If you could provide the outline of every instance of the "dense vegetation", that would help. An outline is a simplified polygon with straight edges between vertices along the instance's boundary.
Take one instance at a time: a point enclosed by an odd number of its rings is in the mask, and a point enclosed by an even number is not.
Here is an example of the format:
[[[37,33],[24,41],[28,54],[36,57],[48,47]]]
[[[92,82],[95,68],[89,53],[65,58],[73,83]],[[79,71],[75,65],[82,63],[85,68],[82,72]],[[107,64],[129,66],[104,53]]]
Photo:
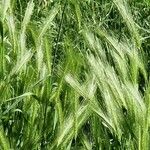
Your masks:
[[[0,0],[0,150],[7,150],[93,150],[150,150],[150,83],[149,81],[150,73],[150,0]]]

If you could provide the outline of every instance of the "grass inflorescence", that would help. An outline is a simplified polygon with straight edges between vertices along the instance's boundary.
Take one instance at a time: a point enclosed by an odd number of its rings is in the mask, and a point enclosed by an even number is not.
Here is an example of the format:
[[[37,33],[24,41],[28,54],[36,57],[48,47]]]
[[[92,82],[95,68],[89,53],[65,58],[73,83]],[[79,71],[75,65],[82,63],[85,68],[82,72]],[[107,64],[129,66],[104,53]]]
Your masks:
[[[1,0],[0,3],[0,149],[5,150],[62,150],[115,150],[149,150],[150,146],[150,84],[149,80],[150,74],[150,52],[149,54],[150,42],[149,38],[150,30],[150,4],[148,0],[100,0],[63,0]]]

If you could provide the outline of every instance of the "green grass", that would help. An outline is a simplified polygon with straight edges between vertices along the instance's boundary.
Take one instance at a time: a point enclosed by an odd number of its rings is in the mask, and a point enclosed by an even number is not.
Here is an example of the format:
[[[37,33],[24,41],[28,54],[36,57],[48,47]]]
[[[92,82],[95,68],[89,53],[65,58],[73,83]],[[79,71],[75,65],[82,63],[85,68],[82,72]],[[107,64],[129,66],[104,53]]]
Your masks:
[[[149,35],[150,33],[150,4],[148,0],[115,0],[111,1],[107,0],[87,0],[83,1],[77,0],[18,0],[1,0],[0,3],[0,149],[5,150],[106,150],[149,150],[150,144],[150,85],[149,81],[150,71],[150,51],[149,53],[150,43]]]

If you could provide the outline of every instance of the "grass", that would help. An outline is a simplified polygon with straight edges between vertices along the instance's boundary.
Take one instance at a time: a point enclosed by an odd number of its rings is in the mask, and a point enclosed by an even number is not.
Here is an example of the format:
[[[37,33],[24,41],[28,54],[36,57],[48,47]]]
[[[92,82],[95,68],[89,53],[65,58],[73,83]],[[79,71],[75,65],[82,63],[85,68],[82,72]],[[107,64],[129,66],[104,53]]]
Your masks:
[[[135,0],[131,1],[125,0],[101,1],[95,0],[94,1],[88,0],[84,1],[74,0],[38,1],[30,0],[1,0],[0,3],[0,103],[0,149],[5,150],[62,150],[60,149],[69,150],[126,150],[149,150],[150,144],[150,98],[149,67],[150,57],[149,48],[150,18],[149,14],[150,10],[150,4],[148,0]]]

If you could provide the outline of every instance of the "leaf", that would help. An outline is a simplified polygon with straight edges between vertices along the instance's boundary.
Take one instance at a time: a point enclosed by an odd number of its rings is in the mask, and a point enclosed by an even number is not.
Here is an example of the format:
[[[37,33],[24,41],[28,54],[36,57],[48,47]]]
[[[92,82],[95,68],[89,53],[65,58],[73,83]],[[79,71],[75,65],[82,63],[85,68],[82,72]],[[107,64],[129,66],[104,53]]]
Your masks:
[[[2,126],[0,128],[0,148],[2,148],[2,150],[9,150],[10,149],[9,142],[6,136]]]
[[[34,95],[32,93],[28,92],[29,93],[25,93],[19,96],[12,98],[9,99],[4,101],[4,103],[8,101],[17,100],[15,102],[4,111],[2,115],[6,115],[11,109],[14,109],[19,102],[22,101],[23,98],[29,96]]]

